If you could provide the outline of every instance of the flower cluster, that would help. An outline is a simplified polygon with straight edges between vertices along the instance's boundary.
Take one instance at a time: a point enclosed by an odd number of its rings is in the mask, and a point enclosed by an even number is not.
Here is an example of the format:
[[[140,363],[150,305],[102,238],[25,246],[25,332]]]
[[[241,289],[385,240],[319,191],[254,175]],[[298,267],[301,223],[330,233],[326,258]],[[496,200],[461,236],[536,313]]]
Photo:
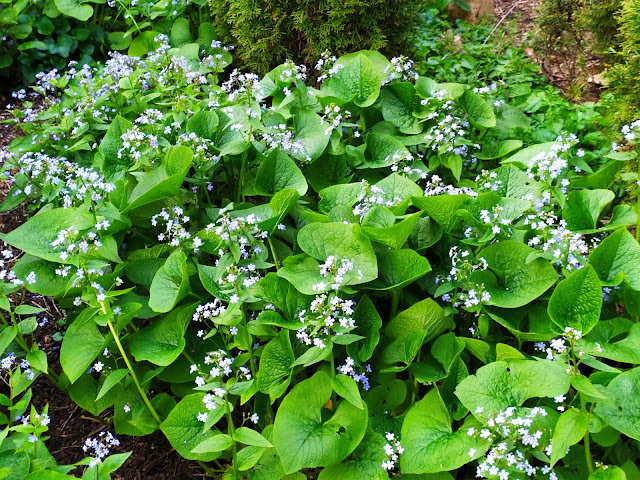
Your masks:
[[[17,370],[22,374],[26,376],[29,381],[34,380],[36,373],[31,369],[31,365],[27,359],[18,360],[14,353],[10,352],[5,357],[0,360],[0,370],[6,370],[7,372],[11,372]]]
[[[529,226],[534,234],[528,241],[529,246],[545,253],[555,264],[564,268],[568,271],[582,268],[590,251],[595,248],[595,244],[590,247],[581,234],[574,233],[568,229],[566,221],[557,217],[553,212],[539,212],[525,217],[523,223]]]
[[[448,274],[445,278],[436,277],[436,284],[442,284],[440,288],[446,292],[441,295],[444,301],[451,302],[454,307],[462,306],[467,309],[472,310],[481,303],[485,303],[491,301],[491,295],[485,288],[483,283],[478,284],[470,279],[472,273],[477,270],[487,270],[488,265],[485,259],[481,257],[474,263],[469,249],[461,249],[457,246],[453,246],[449,251],[449,255],[451,262],[451,268]]]
[[[325,106],[324,114],[321,118],[321,122],[328,125],[324,133],[326,135],[330,135],[333,130],[339,127],[340,124],[351,116],[351,112],[348,110],[342,110],[339,106],[334,103],[330,103],[329,105]]]
[[[80,233],[73,225],[68,228],[60,231],[54,241],[50,245],[56,250],[60,250],[59,257],[65,263],[71,256],[83,254],[88,254],[90,250],[99,248],[103,245],[97,233],[92,231],[87,232],[79,237]],[[106,230],[110,225],[109,220],[104,220],[95,225],[96,230]],[[61,272],[60,276],[67,276]]]
[[[84,443],[83,447],[83,451],[94,457],[89,464],[90,467],[94,467],[100,463],[109,455],[112,448],[120,445],[120,442],[112,433],[103,431],[98,434],[98,437],[94,438],[87,438]]]
[[[317,79],[318,83],[320,83],[334,75],[344,67],[342,64],[336,64],[337,57],[333,56],[329,51],[324,51],[315,66],[315,70],[320,74]]]
[[[157,235],[157,239],[161,242],[165,242],[174,247],[182,245],[184,241],[191,239],[191,235],[187,230],[184,225],[190,221],[190,217],[184,214],[184,210],[180,207],[176,206],[168,210],[164,208],[158,213],[151,217],[151,223],[154,227],[158,226],[159,221],[164,223],[164,231]],[[193,244],[194,251],[197,252],[202,243],[194,239]]]
[[[396,81],[413,81],[417,80],[419,76],[418,72],[414,68],[414,61],[403,55],[392,58],[389,65],[384,70],[383,75],[386,75],[381,84],[384,85]]]
[[[357,373],[355,370],[355,361],[351,357],[347,357],[345,361],[344,365],[338,366],[337,369],[339,373],[350,376],[356,383],[361,383],[363,390],[368,391],[370,388],[369,379],[366,373],[371,373],[372,371],[371,365],[367,364],[365,367],[365,372]]]
[[[289,154],[298,159],[309,161],[311,161],[311,157],[308,155],[304,146],[300,140],[294,140],[295,133],[287,128],[286,124],[281,124],[279,125],[265,127],[265,130],[261,134],[261,139],[267,143],[270,148],[277,148],[283,152]]]
[[[544,408],[536,407],[529,409],[518,409],[514,407],[509,407],[504,410],[486,418],[486,426],[479,429],[468,427],[467,434],[471,437],[475,438],[482,442],[490,442],[494,445],[482,459],[476,469],[476,476],[480,478],[503,480],[522,478],[523,474],[530,478],[556,480],[558,478],[549,465],[536,465],[536,460],[551,455],[552,446],[548,429],[540,427],[548,413]],[[476,454],[476,449],[472,448],[469,452],[469,456],[473,458]],[[477,416],[483,412],[480,406],[476,411]]]
[[[355,321],[352,317],[356,301],[343,299],[336,294],[322,294],[316,296],[312,302],[309,309],[304,309],[298,313],[298,317],[303,326],[297,331],[296,336],[303,344],[316,346],[322,349],[326,348],[327,344],[333,337],[338,336],[351,331],[356,327]]]
[[[392,471],[395,467],[400,455],[405,452],[399,440],[396,437],[394,433],[388,432],[385,436],[387,442],[383,447],[385,455],[388,458],[382,462],[382,468],[387,471]]]
[[[426,196],[451,195],[458,195],[465,194],[474,197],[478,195],[478,193],[470,188],[466,187],[457,187],[444,183],[443,179],[439,176],[434,174],[429,179],[426,184],[424,194]]]
[[[367,213],[372,207],[379,206],[391,207],[402,203],[402,198],[397,196],[393,198],[387,195],[383,189],[377,186],[369,184],[364,178],[361,182],[362,190],[353,209],[353,214],[363,219]]]
[[[61,202],[62,206],[66,208],[78,205],[87,202],[91,205],[100,205],[108,194],[115,189],[115,184],[106,181],[102,174],[90,167],[82,167],[64,157],[49,156],[43,150],[26,152],[19,155],[3,150],[0,154],[0,170],[7,177],[12,175],[19,180],[12,194],[16,196],[22,195],[37,201],[46,201]],[[16,172],[22,175],[15,176]]]
[[[329,285],[332,290],[339,290],[344,285],[352,278],[345,279],[346,274],[354,270],[354,266],[352,261],[344,258],[340,260],[333,256],[328,256],[325,262],[319,266],[321,276],[326,278],[330,283]],[[314,291],[321,292],[327,290],[327,285],[325,282],[321,282],[312,286]],[[357,275],[353,275],[353,277],[362,278],[362,273],[358,269]]]

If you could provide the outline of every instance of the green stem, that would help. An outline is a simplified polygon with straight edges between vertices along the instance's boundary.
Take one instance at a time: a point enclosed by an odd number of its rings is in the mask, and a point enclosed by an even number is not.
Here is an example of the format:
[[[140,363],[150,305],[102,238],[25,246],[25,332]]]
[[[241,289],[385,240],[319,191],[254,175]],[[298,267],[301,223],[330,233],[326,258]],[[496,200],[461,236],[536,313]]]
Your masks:
[[[397,311],[399,302],[399,298],[400,294],[399,294],[398,290],[394,290],[392,294],[392,301],[390,313],[390,317],[388,318],[393,319],[396,315]]]
[[[331,378],[335,377],[335,361],[333,351],[332,351],[330,355],[330,358]],[[334,412],[336,408],[336,402],[337,402],[335,390],[332,389],[331,396],[331,407]]]
[[[248,150],[246,150],[242,153],[240,170],[238,178],[236,197],[235,201],[238,203],[242,200],[242,190],[244,182],[245,171],[246,163],[248,155]]]
[[[270,250],[273,257],[276,269],[277,272],[279,269],[278,259],[276,254],[274,246],[272,242],[271,236],[267,236]]]
[[[143,401],[158,424],[163,423],[147,396],[142,387],[123,347],[113,324],[110,318],[107,321],[109,328],[114,338],[116,344],[130,373],[136,387]],[[101,301],[101,306],[104,314],[108,315],[105,304]]]
[[[225,396],[226,415],[228,424],[228,433],[232,440],[232,459],[233,467],[237,469],[237,446],[236,442],[233,438],[235,431],[233,420],[229,406],[228,400]]]
[[[584,442],[585,458],[587,465],[589,473],[593,473],[594,469],[593,468],[593,463],[591,454],[590,449],[590,441],[589,432],[587,428],[584,438]],[[581,393],[580,396],[581,408],[583,412],[587,412],[586,406],[586,402],[583,395]],[[590,414],[590,410],[588,413]]]
[[[640,193],[638,196],[637,194],[636,205],[637,217],[636,232],[636,236],[635,234],[636,241],[640,243]],[[638,178],[640,181],[640,160],[638,160]]]

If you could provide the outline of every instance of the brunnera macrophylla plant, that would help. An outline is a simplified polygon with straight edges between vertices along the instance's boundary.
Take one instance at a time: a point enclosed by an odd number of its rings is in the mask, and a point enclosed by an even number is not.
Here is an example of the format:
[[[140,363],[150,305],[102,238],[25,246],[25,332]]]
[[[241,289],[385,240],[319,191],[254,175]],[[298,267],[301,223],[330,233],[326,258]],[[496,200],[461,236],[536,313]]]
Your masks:
[[[304,67],[288,62],[264,76],[225,70],[230,52],[216,42],[203,51],[195,43],[174,47],[160,35],[139,58],[115,53],[104,66],[43,75],[35,89],[42,103],[14,111],[16,126],[25,132],[2,153],[3,171],[13,185],[2,209],[26,203],[34,216],[1,239],[25,253],[4,274],[4,307],[16,282],[29,292],[54,297],[66,314],[57,385],[92,416],[108,415],[116,436],[143,436],[161,430],[179,454],[224,479],[299,478],[313,470],[319,479],[410,478],[573,479],[633,478],[637,474],[639,338],[640,246],[627,227],[637,226],[637,206],[609,189],[629,162],[638,125],[630,125],[605,159],[586,154],[590,145],[568,131],[547,143],[527,145],[509,125],[519,113],[499,84],[475,90],[457,83],[439,83],[411,72],[412,63],[366,50],[334,59],[328,53],[316,67],[320,83],[312,84]],[[2,329],[3,349],[19,362],[36,348],[19,326],[21,317],[10,314]]]

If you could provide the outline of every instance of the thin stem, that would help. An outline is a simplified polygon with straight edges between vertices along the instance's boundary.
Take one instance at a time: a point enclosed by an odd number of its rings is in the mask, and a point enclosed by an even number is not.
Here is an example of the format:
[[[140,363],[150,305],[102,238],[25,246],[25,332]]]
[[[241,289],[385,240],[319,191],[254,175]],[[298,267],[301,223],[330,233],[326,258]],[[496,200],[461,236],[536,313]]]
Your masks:
[[[228,433],[232,440],[232,455],[233,467],[237,469],[237,446],[236,442],[233,438],[235,431],[233,420],[230,409],[228,400],[225,396],[226,415],[228,424]]]
[[[587,428],[584,438],[584,442],[585,458],[587,465],[589,473],[593,473],[594,469],[593,468],[593,463],[591,454],[590,449],[590,441],[589,432]],[[581,408],[583,412],[587,412],[586,406],[586,402],[583,395],[581,393],[580,396]],[[591,412],[589,411],[589,417]]]
[[[272,236],[267,236],[270,250],[275,263],[276,271],[280,270],[279,269],[278,259],[275,250],[271,237]]]
[[[248,154],[248,149],[242,153],[240,171],[238,177],[237,189],[236,196],[236,203],[239,203],[242,199],[242,190],[244,182],[245,171]]]
[[[391,306],[390,317],[388,318],[393,319],[396,315],[397,311],[399,302],[399,298],[400,294],[399,294],[398,290],[394,290],[392,294],[392,302]]]
[[[107,321],[109,328],[114,338],[116,344],[130,373],[136,387],[143,401],[158,424],[162,423],[162,421],[142,388],[128,357],[121,343],[110,317]],[[104,314],[108,315],[105,303],[101,301],[101,306]]]
[[[335,362],[333,350],[330,355],[330,359],[331,377],[332,379],[335,375]],[[331,396],[331,407],[335,412],[337,399],[336,398],[336,393],[334,389],[332,389]]]

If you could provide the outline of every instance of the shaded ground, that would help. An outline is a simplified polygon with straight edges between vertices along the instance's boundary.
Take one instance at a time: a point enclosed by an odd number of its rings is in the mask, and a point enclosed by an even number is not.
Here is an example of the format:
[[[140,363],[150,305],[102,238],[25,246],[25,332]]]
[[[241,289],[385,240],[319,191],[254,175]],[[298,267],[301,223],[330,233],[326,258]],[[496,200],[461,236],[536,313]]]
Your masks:
[[[583,54],[587,52],[563,51],[546,49],[542,41],[536,41],[528,45],[525,50],[530,59],[541,66],[542,72],[562,93],[566,97],[576,102],[597,101],[600,96],[602,86],[598,75],[602,70],[598,57],[587,53],[584,59],[585,66],[578,63],[578,54]],[[494,0],[494,10],[497,21],[503,21],[515,19],[518,27],[518,33],[515,39],[516,43],[522,43],[538,34],[540,38],[544,38],[544,32],[540,31],[536,21],[539,15],[538,10],[543,0]]]

